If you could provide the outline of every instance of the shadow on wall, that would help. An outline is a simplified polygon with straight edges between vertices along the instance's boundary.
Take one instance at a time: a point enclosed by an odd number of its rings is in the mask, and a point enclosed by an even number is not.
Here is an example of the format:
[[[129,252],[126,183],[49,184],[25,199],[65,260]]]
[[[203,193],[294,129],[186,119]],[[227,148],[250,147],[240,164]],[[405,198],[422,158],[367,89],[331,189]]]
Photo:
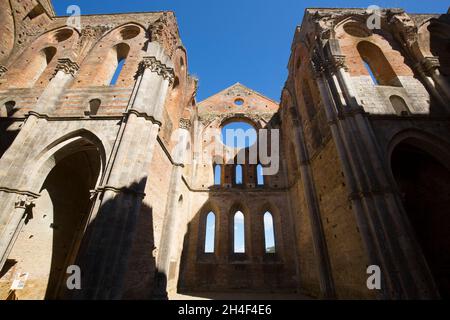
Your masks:
[[[155,249],[153,227],[153,209],[142,202],[137,213],[133,212],[135,204],[142,201],[142,197],[139,193],[143,192],[145,185],[145,179],[141,180],[123,188],[121,193],[117,193],[113,198],[102,203],[95,218],[88,226],[83,239],[76,262],[82,270],[82,289],[73,292],[65,291],[64,298],[77,299],[152,299],[155,280],[156,265],[153,253]]]
[[[0,159],[12,144],[17,136],[20,130],[18,129],[9,129],[15,122],[11,117],[18,112],[18,109],[13,109],[8,111],[4,118],[0,113]]]

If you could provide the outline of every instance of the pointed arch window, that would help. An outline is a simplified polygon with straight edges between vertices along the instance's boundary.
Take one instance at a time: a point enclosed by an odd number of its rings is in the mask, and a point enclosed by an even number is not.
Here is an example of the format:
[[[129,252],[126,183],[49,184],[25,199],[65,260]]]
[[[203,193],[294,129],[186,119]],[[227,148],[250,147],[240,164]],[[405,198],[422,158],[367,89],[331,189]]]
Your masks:
[[[207,253],[214,253],[215,251],[215,230],[216,220],[215,213],[211,211],[212,212],[209,212],[206,218],[206,226],[205,235],[204,252]]]
[[[221,165],[217,164],[215,164],[214,167],[214,185],[218,186],[221,185],[221,172],[222,168]]]
[[[401,83],[399,81],[397,76],[390,63],[387,59],[382,50],[376,45],[370,42],[366,41],[362,41],[357,44],[357,49],[360,55],[364,65],[375,84],[379,85],[390,86],[396,86],[401,87]]]
[[[112,60],[110,61],[111,65],[111,70],[112,72],[109,85],[110,84],[112,86],[116,85],[124,67],[128,55],[130,50],[130,48],[127,44],[123,43],[120,43],[114,47],[112,54]]]
[[[39,52],[32,60],[24,71],[22,79],[23,77],[24,82],[27,82],[29,87],[32,87],[38,80],[45,71],[50,63],[52,62],[58,50],[54,47],[46,47]]]
[[[262,165],[260,164],[258,164],[256,170],[257,168],[257,185],[259,186],[263,186],[265,182],[264,181],[264,170]]]
[[[243,183],[243,166],[241,165],[236,165],[235,170],[235,184],[238,185],[242,185]]]
[[[233,241],[233,252],[236,253],[245,253],[245,220],[244,215],[241,211],[237,211],[234,215],[233,228],[234,226],[233,233],[234,234]]]
[[[268,211],[264,213],[264,229],[265,249],[265,253],[275,253],[276,251],[275,242],[275,238],[274,227],[273,218],[272,214]]]

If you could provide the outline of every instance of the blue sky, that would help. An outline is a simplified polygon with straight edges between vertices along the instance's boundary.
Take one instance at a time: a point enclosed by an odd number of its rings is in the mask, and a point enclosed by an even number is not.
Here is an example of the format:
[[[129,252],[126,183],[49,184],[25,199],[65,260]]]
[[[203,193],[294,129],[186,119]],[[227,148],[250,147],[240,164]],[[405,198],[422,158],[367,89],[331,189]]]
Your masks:
[[[315,0],[176,0],[52,0],[58,15],[66,15],[66,10],[69,5],[79,5],[83,14],[91,14],[171,10],[176,13],[182,40],[188,51],[189,72],[200,78],[198,102],[237,82],[241,83],[279,102],[281,90],[287,75],[287,65],[290,52],[290,47],[295,28],[302,20],[304,9],[308,7],[329,7],[344,6],[343,1]],[[346,7],[367,7],[372,4],[382,7],[401,7],[412,13],[442,13],[448,10],[449,0],[416,1],[408,0],[381,0],[361,1],[352,0],[344,2]]]

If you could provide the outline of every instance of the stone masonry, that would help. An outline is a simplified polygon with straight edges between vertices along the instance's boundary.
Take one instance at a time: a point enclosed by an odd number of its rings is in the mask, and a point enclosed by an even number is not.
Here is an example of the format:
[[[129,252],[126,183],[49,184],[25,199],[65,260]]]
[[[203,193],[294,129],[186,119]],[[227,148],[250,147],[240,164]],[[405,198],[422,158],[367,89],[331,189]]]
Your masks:
[[[167,299],[174,294],[255,293],[287,294],[332,299],[432,299],[450,296],[449,226],[450,184],[450,14],[409,14],[400,9],[384,9],[377,13],[380,28],[370,29],[366,22],[371,14],[364,9],[306,9],[302,24],[295,30],[288,67],[288,77],[278,103],[239,83],[197,103],[196,98],[198,80],[189,75],[187,53],[181,41],[173,11],[82,16],[80,30],[67,25],[67,17],[56,17],[49,0],[13,0],[0,2],[0,238],[0,299]],[[279,132],[279,167],[276,173],[264,176],[264,183],[258,183],[257,163],[242,164],[242,183],[236,183],[237,165],[233,160],[251,154],[251,149],[227,149],[230,159],[209,149],[198,148],[209,129],[218,131],[236,121],[246,122],[258,131]],[[243,253],[233,252],[234,216],[239,210],[244,216],[245,246]],[[274,252],[264,248],[264,214],[268,211],[273,218]],[[81,290],[67,290],[68,266],[77,265],[81,271]],[[205,252],[208,213],[214,213],[214,252]],[[381,289],[369,290],[367,283],[369,265],[380,269]],[[14,280],[23,279],[23,289],[10,288]],[[195,160],[209,152],[207,162]]]

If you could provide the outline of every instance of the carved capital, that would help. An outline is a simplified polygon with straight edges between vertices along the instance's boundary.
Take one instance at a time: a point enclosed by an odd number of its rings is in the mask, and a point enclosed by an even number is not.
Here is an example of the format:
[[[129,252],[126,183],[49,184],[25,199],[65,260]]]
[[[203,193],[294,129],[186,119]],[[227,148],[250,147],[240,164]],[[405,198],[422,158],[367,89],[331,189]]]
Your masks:
[[[18,195],[16,200],[15,203],[15,208],[27,209],[34,206],[33,200],[34,202],[34,198],[27,195]]]
[[[179,128],[188,130],[189,128],[190,130],[191,125],[191,121],[189,119],[181,118],[180,117],[179,124]]]
[[[142,61],[140,63],[138,69],[138,73],[136,74],[140,75],[143,74],[146,69],[148,69],[152,72],[154,72],[161,76],[166,80],[168,80],[170,85],[172,85],[173,84],[175,75],[174,76],[174,71],[172,68],[168,67],[160,61],[158,60],[154,57],[144,57]]]
[[[423,58],[420,64],[422,68],[423,71],[429,76],[438,68],[440,67],[439,57],[433,56],[431,57],[427,57]]]
[[[0,79],[8,70],[5,66],[1,65],[0,66]]]
[[[55,71],[54,75],[60,71],[61,71],[67,74],[74,76],[75,74],[79,69],[79,67],[77,63],[67,58],[61,58],[63,59],[58,59],[58,63],[55,69]]]
[[[348,71],[348,68],[346,64],[346,57],[343,55],[334,55],[333,57],[333,61],[331,61],[330,66],[333,71],[337,71],[342,68],[346,71]]]

